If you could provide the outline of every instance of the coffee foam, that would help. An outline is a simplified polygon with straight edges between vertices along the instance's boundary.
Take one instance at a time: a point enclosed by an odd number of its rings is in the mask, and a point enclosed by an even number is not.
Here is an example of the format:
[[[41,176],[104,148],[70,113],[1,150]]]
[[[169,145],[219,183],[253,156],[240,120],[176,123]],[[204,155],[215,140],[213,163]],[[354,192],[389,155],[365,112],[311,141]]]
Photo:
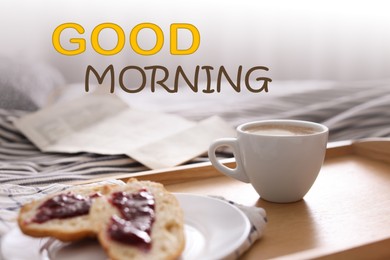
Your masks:
[[[318,131],[311,127],[305,126],[291,125],[285,124],[286,125],[276,124],[261,124],[263,125],[258,125],[247,128],[243,130],[248,133],[260,135],[277,136],[287,136],[308,135],[313,134],[317,132],[319,132]]]

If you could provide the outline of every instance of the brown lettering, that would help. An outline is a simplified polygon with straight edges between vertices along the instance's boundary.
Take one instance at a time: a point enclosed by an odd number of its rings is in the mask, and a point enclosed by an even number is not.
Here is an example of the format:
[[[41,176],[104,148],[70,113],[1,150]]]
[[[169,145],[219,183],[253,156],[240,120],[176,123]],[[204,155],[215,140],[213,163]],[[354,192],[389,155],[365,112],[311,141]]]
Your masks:
[[[168,78],[169,77],[169,73],[168,69],[162,66],[154,65],[156,66],[153,66],[145,67],[145,70],[152,70],[151,81],[151,91],[154,92],[155,92],[155,84],[158,84],[170,93],[176,93],[178,89],[174,89],[172,90],[165,84],[164,83]],[[156,82],[156,74],[157,70],[160,70],[164,72],[164,76],[161,80],[157,80]]]
[[[267,77],[258,77],[254,80],[259,81],[264,81],[262,87],[259,89],[254,89],[250,84],[250,76],[253,71],[258,70],[264,70],[266,71],[270,70],[266,67],[262,66],[255,66],[248,70],[245,77],[245,84],[248,90],[254,93],[258,93],[263,91],[268,92],[268,82],[272,82],[272,79],[271,79]]]
[[[89,86],[90,72],[92,71],[96,78],[99,84],[102,84],[107,73],[110,72],[111,79],[110,84],[111,82],[110,89],[110,93],[114,93],[115,85],[114,68],[112,64],[106,68],[101,77],[99,75],[97,71],[90,65],[89,64],[86,71],[85,82],[85,91],[88,92],[89,92]]]
[[[121,72],[119,76],[119,84],[120,86],[125,92],[130,93],[137,93],[141,91],[146,85],[146,75],[142,68],[135,66],[126,66]],[[132,69],[136,70],[141,73],[142,78],[142,82],[140,86],[136,89],[133,90],[126,87],[123,81],[124,74],[129,70],[134,70]]]
[[[221,90],[222,74],[223,74],[229,83],[237,93],[241,91],[240,84],[241,80],[242,66],[239,66],[237,73],[237,77],[236,82],[238,83],[234,84],[233,82],[226,71],[224,67],[225,66],[221,66],[218,73],[217,82],[217,91],[219,94]]]

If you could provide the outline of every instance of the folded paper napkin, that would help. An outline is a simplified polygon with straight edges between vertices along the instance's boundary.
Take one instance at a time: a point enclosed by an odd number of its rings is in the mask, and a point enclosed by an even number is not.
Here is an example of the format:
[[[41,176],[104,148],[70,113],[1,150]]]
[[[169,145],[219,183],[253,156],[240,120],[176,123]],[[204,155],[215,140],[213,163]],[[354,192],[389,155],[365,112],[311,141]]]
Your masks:
[[[17,222],[16,222],[19,209],[24,204],[32,200],[41,198],[49,194],[63,191],[73,186],[62,184],[54,184],[43,187],[32,187],[9,184],[0,185],[0,238],[9,231],[17,226]],[[229,201],[222,197],[211,196],[220,199],[229,203],[235,206],[243,212],[248,218],[251,224],[250,232],[247,239],[243,245],[236,249],[234,253],[226,257],[226,259],[236,259],[247,250],[248,250],[253,243],[262,236],[267,222],[265,210],[261,208],[245,206],[236,203],[232,201]],[[111,180],[88,185],[119,184],[125,184],[121,181],[115,180]]]
[[[243,212],[247,216],[250,223],[251,227],[248,237],[244,243],[240,247],[236,249],[234,253],[226,257],[225,260],[229,259],[238,259],[242,254],[248,250],[255,241],[262,237],[267,222],[266,211],[262,208],[251,206],[245,206],[232,201],[226,199],[222,197],[213,196],[214,197],[226,201],[231,204],[235,206]]]

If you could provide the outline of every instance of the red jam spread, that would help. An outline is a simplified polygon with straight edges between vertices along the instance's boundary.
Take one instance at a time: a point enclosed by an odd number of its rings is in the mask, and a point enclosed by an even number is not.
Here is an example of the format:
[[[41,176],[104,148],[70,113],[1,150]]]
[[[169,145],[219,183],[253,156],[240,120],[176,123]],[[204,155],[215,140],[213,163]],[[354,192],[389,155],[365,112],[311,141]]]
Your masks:
[[[138,246],[139,248],[147,250],[151,248],[151,239],[150,235],[153,222],[155,218],[155,202],[154,197],[150,192],[145,189],[141,189],[140,191],[133,193],[119,192],[113,193],[110,202],[120,211],[120,216],[112,216],[108,230],[109,235],[112,239],[121,243]]]
[[[32,222],[39,223],[43,223],[50,220],[55,219],[62,219],[74,217],[84,215],[89,213],[90,208],[92,201],[92,199],[101,196],[98,192],[90,196],[85,197],[81,195],[77,195],[70,193],[61,194],[57,195],[46,201],[38,207],[37,212],[35,216],[32,220]]]

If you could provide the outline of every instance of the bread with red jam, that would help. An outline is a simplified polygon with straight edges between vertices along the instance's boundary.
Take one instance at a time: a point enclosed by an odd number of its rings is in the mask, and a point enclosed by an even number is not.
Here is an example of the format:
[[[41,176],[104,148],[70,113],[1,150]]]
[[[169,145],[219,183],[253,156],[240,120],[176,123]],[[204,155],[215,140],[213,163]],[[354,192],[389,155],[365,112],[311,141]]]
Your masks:
[[[106,193],[110,191],[110,186],[90,186],[88,187],[71,189],[36,200],[24,205],[19,212],[18,223],[21,230],[24,234],[36,237],[46,237],[48,236],[56,238],[62,241],[73,241],[81,239],[85,237],[95,237],[95,231],[92,227],[90,221],[90,208],[93,202]]]
[[[91,208],[91,215],[92,225],[98,234],[99,242],[106,251],[110,259],[116,260],[127,259],[175,259],[179,257],[184,249],[185,242],[183,213],[175,196],[166,191],[162,184],[148,181],[139,181],[132,179],[124,186],[120,186],[116,187],[102,198],[94,202]]]

